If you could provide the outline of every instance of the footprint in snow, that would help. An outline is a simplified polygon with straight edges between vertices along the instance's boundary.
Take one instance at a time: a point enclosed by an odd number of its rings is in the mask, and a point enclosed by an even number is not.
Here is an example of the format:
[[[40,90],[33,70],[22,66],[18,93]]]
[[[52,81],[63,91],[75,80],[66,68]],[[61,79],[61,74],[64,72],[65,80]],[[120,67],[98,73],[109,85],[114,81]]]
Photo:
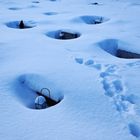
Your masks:
[[[102,65],[94,62],[94,60],[90,59],[89,59],[84,62],[84,59],[82,58],[75,58],[76,63],[80,64],[84,64],[86,66],[92,67],[98,70],[101,70],[102,66]]]
[[[130,123],[128,126],[131,134],[137,138],[139,138],[140,136],[140,129],[139,125],[138,125],[134,123]]]
[[[140,68],[140,61],[134,61],[136,62],[127,63],[127,66],[132,67],[136,67]]]
[[[135,112],[134,109],[134,100],[132,99],[133,95],[131,96],[127,96],[125,93],[125,85],[122,78],[118,73],[118,71],[119,67],[115,65],[105,65],[105,70],[102,70],[102,65],[95,62],[94,60],[90,59],[89,59],[85,61],[84,60],[83,58],[75,58],[76,63],[81,64],[82,64],[91,68],[94,68],[100,71],[100,77],[102,80],[101,82],[103,86],[104,92],[105,90],[104,94],[109,97],[112,98],[113,101],[115,106],[116,106],[116,110],[120,112],[120,113],[129,114],[133,114]]]
[[[134,115],[135,113],[135,102],[136,98],[133,94],[129,95],[126,95],[126,88],[124,82],[122,78],[119,74],[119,67],[116,65],[105,65],[104,68],[106,69],[102,69],[103,66],[100,64],[96,63],[91,59],[85,61],[85,63],[83,58],[75,58],[76,63],[81,64],[82,64],[91,68],[95,68],[100,71],[100,77],[102,80],[101,82],[103,86],[104,92],[105,95],[111,98],[115,106],[117,111],[119,112],[125,117],[129,115]],[[140,126],[134,123],[128,123],[128,127],[131,134],[132,135],[136,137],[136,138],[140,137]],[[129,63],[126,65],[132,67],[136,67],[140,66],[140,61],[136,61],[138,62]]]
[[[75,61],[79,64],[83,64],[83,58],[75,58]]]
[[[125,85],[122,78],[118,73],[118,69],[120,69],[115,65],[108,65],[106,69],[105,71],[104,69],[104,71],[100,73],[100,77],[102,80],[102,84],[105,91],[105,95],[106,95],[112,98],[113,101],[116,107],[116,110],[120,112],[121,113],[128,114],[136,112],[134,110],[134,105],[131,101],[130,98],[129,100],[125,94]]]

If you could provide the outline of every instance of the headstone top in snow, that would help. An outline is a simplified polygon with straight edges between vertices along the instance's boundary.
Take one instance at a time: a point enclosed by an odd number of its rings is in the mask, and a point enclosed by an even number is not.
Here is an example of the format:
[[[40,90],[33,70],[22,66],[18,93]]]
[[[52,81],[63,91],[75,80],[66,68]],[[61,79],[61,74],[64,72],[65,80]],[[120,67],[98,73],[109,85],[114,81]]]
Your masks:
[[[46,35],[52,38],[57,39],[64,40],[75,39],[79,37],[80,37],[80,33],[77,32],[69,29],[60,29],[60,30],[48,32]]]
[[[19,29],[27,29],[32,28],[36,26],[36,22],[32,21],[27,21],[22,20],[18,21],[14,21],[6,23],[6,26],[10,28]]]
[[[45,109],[47,107],[47,103],[45,97],[41,96],[37,96],[35,100],[35,108],[38,109]]]

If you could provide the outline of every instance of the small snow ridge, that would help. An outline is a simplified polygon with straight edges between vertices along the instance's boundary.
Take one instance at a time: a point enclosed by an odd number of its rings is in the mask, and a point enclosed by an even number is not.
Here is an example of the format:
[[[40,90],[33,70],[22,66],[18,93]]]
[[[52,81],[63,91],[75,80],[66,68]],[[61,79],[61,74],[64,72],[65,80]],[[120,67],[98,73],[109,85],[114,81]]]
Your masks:
[[[140,58],[140,54],[139,53],[131,52],[127,50],[124,50],[128,48],[125,46],[129,45],[119,40],[115,39],[107,39],[105,40],[104,40],[99,43],[98,42],[99,47],[108,53],[116,57],[120,58],[131,59],[135,59]]]
[[[7,27],[11,28],[20,29],[25,29],[32,28],[36,26],[36,23],[33,21],[26,21],[20,20],[22,21],[15,21],[6,23]]]
[[[64,40],[75,39],[79,37],[80,37],[80,33],[70,30],[59,30],[55,31],[52,31],[47,33],[46,35],[49,37],[56,39]]]
[[[23,74],[25,75],[21,75],[18,80],[19,80],[20,84],[20,92],[22,87],[22,94],[25,94],[24,98],[28,97],[26,91],[28,88],[28,95],[30,91],[30,93],[35,94],[33,95],[34,97],[27,100],[30,100],[31,107],[27,106],[27,107],[35,109],[42,109],[53,106],[59,103],[63,98],[63,96],[61,92],[58,87],[48,80],[41,76],[36,74]]]
[[[137,62],[133,62],[127,63],[127,66],[132,67],[136,67],[134,68],[138,67],[139,69],[140,65],[140,61],[135,61]]]
[[[85,16],[81,16],[74,21],[76,21],[80,22],[81,21],[87,24],[91,24],[89,25],[96,24],[100,24],[105,22],[109,20],[108,18],[100,16],[96,16],[84,15]]]
[[[139,136],[140,138],[140,128],[137,124],[131,123],[130,122],[129,127],[130,133],[134,136],[138,138]]]

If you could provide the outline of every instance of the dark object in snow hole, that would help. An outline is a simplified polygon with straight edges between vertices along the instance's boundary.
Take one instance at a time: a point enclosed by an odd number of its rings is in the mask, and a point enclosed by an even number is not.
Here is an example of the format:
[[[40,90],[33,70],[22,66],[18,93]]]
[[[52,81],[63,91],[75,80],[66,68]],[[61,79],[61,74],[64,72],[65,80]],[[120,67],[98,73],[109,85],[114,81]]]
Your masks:
[[[57,15],[59,13],[55,12],[45,12],[47,13],[43,13],[48,16]]]
[[[71,39],[78,38],[78,34],[76,33],[71,33],[63,31],[61,31],[58,33],[59,34],[55,36],[59,39],[65,40],[68,39]]]
[[[38,109],[43,109],[47,108],[47,102],[44,96],[37,96],[35,100],[35,108]]]
[[[53,106],[59,103],[60,101],[61,100],[55,101],[55,100],[51,98],[51,93],[49,89],[47,88],[43,88],[43,89],[42,88],[40,92],[36,92],[39,96],[36,98],[35,103],[35,108],[38,109],[42,109]],[[46,91],[46,92],[44,95],[43,90],[47,90]]]
[[[22,29],[26,28],[25,27],[23,20],[21,20],[19,24],[19,28]]]
[[[125,50],[123,46],[128,46],[130,45],[117,39],[106,39],[99,43],[99,45],[101,48],[102,49],[108,53],[114,56],[119,58],[130,59],[136,59],[140,58],[140,54],[138,53],[133,52],[126,50]]]
[[[33,21],[26,21],[20,20],[22,21],[14,21],[6,23],[7,26],[11,28],[18,29],[27,29],[32,28],[36,26],[36,23]]]
[[[118,49],[117,52],[116,56],[120,58],[133,59],[140,58],[140,54],[135,53],[126,51],[121,49]]]
[[[96,2],[90,4],[94,5],[98,5],[98,3]]]
[[[75,39],[79,37],[80,37],[80,33],[70,30],[66,29],[67,30],[60,30],[48,32],[46,35],[49,37],[56,39],[64,40]]]
[[[32,3],[41,3],[38,1],[32,1]]]
[[[81,16],[80,18],[84,23],[93,25],[96,24],[100,24],[105,22],[109,20],[108,18],[100,16],[96,16],[84,15],[86,16]]]
[[[103,22],[103,18],[101,18],[103,17],[99,18],[95,20],[94,19],[94,24],[99,24]]]

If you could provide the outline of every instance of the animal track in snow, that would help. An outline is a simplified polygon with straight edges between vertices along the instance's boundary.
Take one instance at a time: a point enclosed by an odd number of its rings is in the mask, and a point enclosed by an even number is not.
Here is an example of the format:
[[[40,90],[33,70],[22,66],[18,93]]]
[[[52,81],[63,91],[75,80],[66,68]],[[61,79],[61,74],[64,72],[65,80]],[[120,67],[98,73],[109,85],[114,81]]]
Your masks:
[[[112,99],[116,108],[116,110],[125,115],[126,114],[134,114],[134,103],[132,98],[130,98],[134,95],[130,96],[127,96],[125,93],[125,86],[121,76],[118,73],[118,71],[119,67],[115,65],[106,65],[104,66],[105,70],[102,71],[102,65],[94,62],[95,61],[91,59],[87,60],[86,59],[85,63],[83,58],[75,58],[75,61],[79,64],[84,64],[86,66],[90,66],[88,67],[94,68],[100,71],[100,77],[102,80],[101,82],[103,86],[104,92],[105,90],[104,94]]]
[[[92,67],[98,70],[101,70],[101,66],[102,68],[101,64],[98,64],[93,61],[95,60],[90,59],[84,62],[84,59],[82,58],[75,58],[76,63],[80,64],[84,64],[86,66]]]
[[[102,80],[103,87],[105,91],[105,95],[106,95],[110,97],[111,97],[116,107],[117,111],[118,111],[123,114],[133,114],[135,112],[134,109],[134,104],[131,103],[125,96],[126,96],[125,93],[125,86],[121,76],[118,74],[118,70],[119,68],[115,65],[109,65],[111,66],[107,66],[106,70],[100,73],[100,76]]]
[[[75,58],[76,63],[81,64],[82,64],[91,68],[96,68],[100,73],[101,82],[103,86],[104,92],[105,90],[104,94],[110,98],[113,102],[117,111],[122,115],[124,119],[129,118],[130,115],[131,117],[136,113],[135,110],[135,102],[136,98],[133,94],[129,95],[126,94],[126,88],[123,79],[119,74],[120,67],[116,65],[106,64],[108,65],[103,65],[96,63],[93,59],[89,59],[85,61],[84,60],[81,56],[80,58]],[[135,123],[129,123],[133,120],[128,120],[130,121],[126,121],[128,126],[128,128],[131,134],[132,135],[137,138],[140,137],[140,126]],[[128,63],[127,62],[126,67],[140,67],[140,61],[136,61],[136,62]]]
[[[133,123],[130,123],[128,126],[131,134],[136,137],[138,137],[136,138],[140,137],[140,128],[137,124]]]
[[[80,64],[83,64],[83,58],[75,58],[75,61]]]

